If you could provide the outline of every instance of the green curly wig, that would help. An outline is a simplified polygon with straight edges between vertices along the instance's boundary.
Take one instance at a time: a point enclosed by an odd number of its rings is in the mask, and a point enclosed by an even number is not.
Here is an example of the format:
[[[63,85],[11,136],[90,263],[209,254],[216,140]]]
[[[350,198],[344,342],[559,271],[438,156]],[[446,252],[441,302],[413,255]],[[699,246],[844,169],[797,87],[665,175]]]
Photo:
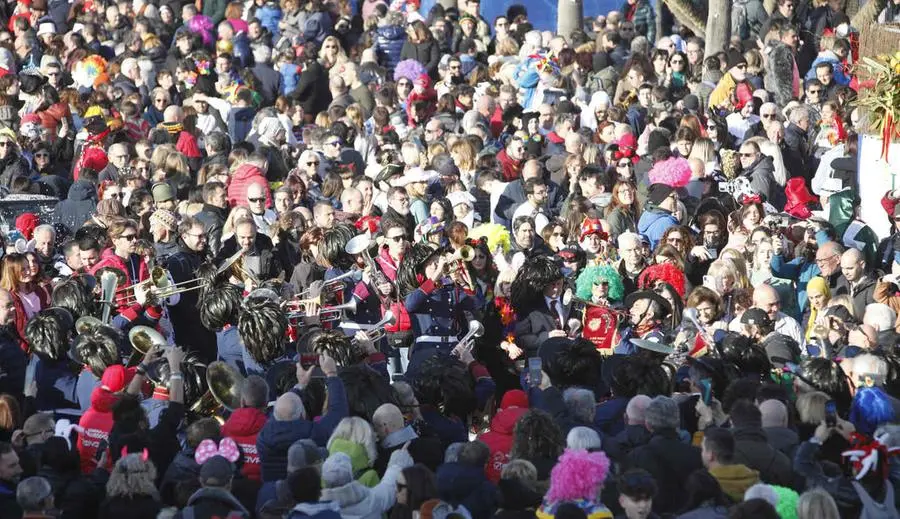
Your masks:
[[[595,283],[600,280],[604,280],[608,282],[608,300],[617,302],[622,300],[624,296],[624,288],[622,280],[616,269],[610,265],[602,265],[598,266],[587,266],[578,277],[576,281],[576,296],[580,299],[586,301],[591,301],[592,297],[592,288]]]

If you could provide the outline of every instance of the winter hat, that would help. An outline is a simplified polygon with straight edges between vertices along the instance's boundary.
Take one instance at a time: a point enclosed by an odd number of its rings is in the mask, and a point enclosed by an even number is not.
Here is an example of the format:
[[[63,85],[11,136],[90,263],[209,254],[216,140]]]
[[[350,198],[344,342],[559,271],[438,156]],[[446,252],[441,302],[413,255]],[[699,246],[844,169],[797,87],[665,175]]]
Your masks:
[[[26,240],[32,240],[34,230],[40,223],[38,216],[33,213],[23,213],[16,218],[15,223],[15,228],[19,230]]]
[[[747,64],[746,60],[741,52],[736,49],[730,49],[727,53],[727,71],[742,64]]]
[[[675,191],[674,187],[661,183],[652,183],[648,189],[648,200],[655,205],[659,205]]]
[[[700,100],[696,95],[692,94],[687,94],[683,99],[683,108],[687,111],[694,113],[700,112]]]
[[[580,236],[579,241],[583,241],[588,236],[592,234],[600,234],[602,239],[604,233],[602,224],[600,219],[585,218],[580,227]]]
[[[150,224],[160,225],[172,231],[176,230],[177,226],[177,219],[175,214],[167,210],[159,209],[154,212],[150,217]]]
[[[787,200],[784,210],[792,216],[802,219],[808,219],[812,214],[809,205],[818,203],[818,198],[811,194],[806,186],[805,179],[801,177],[796,177],[788,180],[785,188],[785,192]]]
[[[175,198],[175,193],[171,186],[165,182],[158,182],[152,186],[151,191],[155,202],[158,203],[166,202]]]
[[[662,183],[676,188],[685,186],[690,182],[692,174],[690,164],[687,159],[680,157],[670,157],[672,158],[655,163],[648,175],[650,183]]]
[[[510,390],[505,393],[501,401],[500,409],[506,409],[511,407],[528,408],[529,406],[529,401],[526,393],[521,390]]]
[[[332,488],[342,486],[349,483],[353,480],[353,471],[351,459],[346,453],[338,452],[329,456],[322,465],[321,472],[323,483],[326,488]]]
[[[217,455],[210,458],[203,463],[200,469],[200,480],[202,485],[208,487],[224,487],[233,479],[234,468],[231,462],[223,456]]]

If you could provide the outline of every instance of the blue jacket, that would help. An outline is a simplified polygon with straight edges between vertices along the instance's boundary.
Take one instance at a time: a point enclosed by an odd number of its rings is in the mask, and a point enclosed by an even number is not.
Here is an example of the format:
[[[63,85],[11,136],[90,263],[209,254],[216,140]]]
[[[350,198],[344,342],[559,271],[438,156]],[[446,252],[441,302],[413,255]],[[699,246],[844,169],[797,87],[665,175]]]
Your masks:
[[[78,376],[72,370],[71,362],[67,358],[60,362],[46,362],[36,358],[34,379],[38,388],[35,405],[37,411],[52,411],[58,409],[79,409],[77,392]]]
[[[229,131],[230,142],[237,143],[245,141],[252,127],[252,121],[257,111],[252,107],[235,107],[229,112],[227,124]]]
[[[314,41],[320,46],[326,37],[332,33],[333,23],[329,12],[316,12],[307,16],[303,31],[303,40],[307,42]]]
[[[280,35],[279,22],[281,21],[283,13],[277,3],[273,2],[267,2],[261,7],[257,8],[255,15],[260,24],[272,34],[272,41],[277,41]]]
[[[805,77],[806,80],[815,79],[816,77],[816,68],[819,63],[828,63],[832,65],[833,76],[833,80],[837,85],[846,86],[850,84],[851,79],[846,73],[843,66],[837,58],[830,52],[828,53],[833,55],[823,56],[821,55],[817,56],[811,65]]]
[[[468,432],[465,423],[456,418],[445,416],[435,409],[428,407],[423,407],[421,410],[423,420],[440,440],[443,448],[444,449],[455,443],[468,441]]]
[[[375,30],[375,39],[374,48],[380,65],[390,70],[394,69],[400,61],[401,52],[406,39],[406,34],[403,27],[392,25],[379,27]]]
[[[653,208],[643,212],[639,220],[637,228],[638,233],[648,238],[650,242],[650,249],[654,250],[666,231],[673,226],[678,225],[678,221],[675,218],[672,213],[658,208]]]
[[[770,262],[770,267],[774,276],[785,279],[793,280],[796,284],[798,305],[801,313],[805,311],[807,303],[807,294],[806,287],[809,280],[813,277],[821,275],[821,271],[817,265],[813,262],[808,262],[801,258],[785,261],[784,255],[774,255]]]
[[[282,95],[288,95],[295,90],[299,82],[300,75],[298,66],[292,63],[282,64],[279,71],[281,76],[280,93]]]
[[[236,326],[231,326],[216,333],[218,355],[218,360],[222,360],[232,367],[238,369],[240,373],[246,375],[245,365],[243,359],[243,353],[244,349],[239,336]]]
[[[271,417],[259,432],[257,438],[257,449],[259,456],[263,482],[287,478],[287,453],[290,446],[298,440],[310,438],[320,446],[324,446],[338,423],[350,413],[343,382],[337,377],[328,377],[326,381],[328,408],[324,415],[314,421],[299,419],[291,421],[279,421]]]
[[[460,324],[469,321],[465,314],[473,312],[474,306],[473,300],[456,284],[439,286],[431,280],[426,280],[421,286],[406,296],[405,303],[410,317],[412,330],[416,338],[423,335],[440,336],[457,336],[461,333]]]

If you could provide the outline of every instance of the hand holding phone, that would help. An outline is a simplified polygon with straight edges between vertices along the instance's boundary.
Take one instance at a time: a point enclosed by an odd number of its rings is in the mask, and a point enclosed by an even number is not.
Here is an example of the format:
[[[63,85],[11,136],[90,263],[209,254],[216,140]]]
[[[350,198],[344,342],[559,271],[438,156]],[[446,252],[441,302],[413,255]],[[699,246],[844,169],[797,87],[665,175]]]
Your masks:
[[[542,370],[542,361],[540,357],[532,357],[528,359],[528,382],[531,387],[540,387],[542,380],[543,373]]]
[[[825,420],[826,426],[832,428],[836,426],[837,424],[836,406],[834,401],[828,401],[825,406]]]

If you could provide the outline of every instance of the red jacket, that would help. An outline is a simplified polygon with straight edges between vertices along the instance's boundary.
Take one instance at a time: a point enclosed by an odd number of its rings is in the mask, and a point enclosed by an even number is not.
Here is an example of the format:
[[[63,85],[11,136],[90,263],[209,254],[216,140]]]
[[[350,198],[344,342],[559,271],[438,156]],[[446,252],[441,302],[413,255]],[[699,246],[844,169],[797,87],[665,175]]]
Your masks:
[[[126,286],[149,278],[149,270],[143,258],[136,255],[131,255],[137,260],[136,267],[138,275],[138,280],[133,279],[132,270],[131,266],[122,258],[115,254],[113,248],[108,248],[103,251],[100,260],[91,269],[90,274],[94,275],[100,268],[107,267],[114,267],[124,272],[126,279]],[[121,286],[116,288],[122,288]]]
[[[514,405],[502,409],[492,418],[489,431],[479,436],[479,440],[483,442],[489,447],[490,453],[489,461],[485,469],[486,477],[491,481],[495,483],[499,482],[503,466],[508,463],[510,451],[513,443],[513,432],[516,422],[528,411],[528,407],[519,407]]]
[[[25,340],[25,330],[28,320],[22,300],[18,291],[13,291],[11,294],[15,309],[15,321],[16,329],[20,342],[21,349],[27,353],[29,350],[29,346]],[[51,306],[51,297],[48,289],[41,285],[36,285],[33,293],[38,296],[41,310]]]
[[[410,317],[404,302],[395,293],[392,297],[394,301],[390,308],[397,320],[394,325],[385,327],[386,331],[393,333],[399,332],[410,331],[411,327]],[[383,273],[391,282],[396,282],[397,273],[399,266],[399,262],[395,263],[389,254],[387,246],[384,246],[375,260]]]
[[[264,172],[258,167],[252,164],[244,163],[237,168],[230,179],[227,191],[228,202],[231,207],[241,206],[248,207],[247,194],[247,190],[249,186],[255,183],[262,185],[264,187],[266,195],[266,207],[271,207],[272,201],[269,185]]]
[[[112,407],[118,399],[117,395],[101,387],[96,387],[91,394],[91,406],[81,417],[79,425],[84,431],[78,435],[76,446],[80,456],[82,473],[89,474],[98,466],[95,458],[100,442],[108,439],[113,423]],[[111,456],[108,462],[107,470],[111,470]]]
[[[496,158],[500,163],[503,177],[502,182],[511,182],[520,178],[523,164],[523,161],[515,161],[507,155],[506,149],[503,149],[498,153]]]
[[[244,476],[255,481],[261,481],[261,471],[259,457],[256,446],[257,436],[259,432],[266,423],[267,418],[264,412],[255,408],[240,408],[233,411],[231,415],[222,427],[222,437],[230,437],[235,441],[243,454],[243,465],[241,471]]]

